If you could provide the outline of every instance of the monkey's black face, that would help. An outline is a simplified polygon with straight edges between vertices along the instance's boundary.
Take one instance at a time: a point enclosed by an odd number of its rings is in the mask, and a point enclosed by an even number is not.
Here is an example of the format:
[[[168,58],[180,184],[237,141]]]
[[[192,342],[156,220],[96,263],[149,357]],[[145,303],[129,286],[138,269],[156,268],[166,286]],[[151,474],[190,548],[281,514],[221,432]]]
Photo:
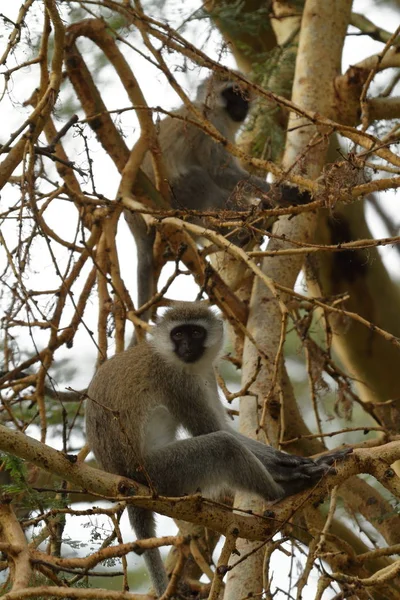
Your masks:
[[[221,94],[226,100],[226,110],[233,121],[238,122],[244,121],[247,116],[249,109],[249,100],[244,91],[237,86],[232,86],[224,89]]]
[[[204,344],[207,334],[206,329],[199,325],[194,325],[186,324],[175,327],[170,333],[170,337],[174,345],[174,351],[181,360],[186,363],[193,363],[200,359],[205,350]]]

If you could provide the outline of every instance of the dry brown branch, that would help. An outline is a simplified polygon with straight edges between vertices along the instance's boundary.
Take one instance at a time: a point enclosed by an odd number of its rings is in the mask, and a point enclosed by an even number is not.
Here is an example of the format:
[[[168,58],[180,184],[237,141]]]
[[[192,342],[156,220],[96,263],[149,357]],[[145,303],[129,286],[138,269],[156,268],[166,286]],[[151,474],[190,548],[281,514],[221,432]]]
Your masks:
[[[11,500],[3,497],[0,506],[0,539],[4,539],[2,551],[7,553],[12,575],[12,592],[17,592],[22,589],[28,587],[32,571],[27,543],[23,532],[11,506]]]
[[[303,115],[313,123],[319,123],[330,127],[331,133],[338,131],[351,139],[360,138],[366,145],[370,139],[376,144],[377,140],[372,136],[363,132],[360,136],[360,132],[354,128],[339,124],[318,115],[313,115],[311,112],[300,109],[285,99],[252,84],[242,77],[238,76],[239,80],[247,83],[252,90],[295,112],[299,115]],[[257,168],[270,171],[275,174],[278,179],[288,177],[288,172],[284,173],[278,170],[276,166],[266,161],[245,156],[239,149],[230,144],[219,135],[215,136],[215,131],[211,128],[206,126],[206,122],[202,119],[199,124],[206,129],[207,133],[228,147],[229,151],[233,154]],[[297,176],[290,175],[291,180],[296,183],[305,187],[310,190],[316,191],[315,182],[313,185],[310,181],[302,180]],[[352,191],[353,198],[369,192],[367,189],[362,188]],[[187,97],[184,95],[175,82],[175,89],[185,103],[189,106]],[[206,61],[207,65],[217,70],[224,70],[224,68],[211,61],[211,63]],[[158,35],[159,39],[164,39],[160,33],[156,33],[151,29],[152,34]],[[141,14],[142,25],[146,20],[146,15]],[[359,69],[368,69],[368,65],[363,65]],[[182,51],[182,46],[177,46],[175,50]],[[204,58],[199,52],[196,59]],[[385,185],[392,185],[391,184],[381,184],[381,189],[385,189]],[[393,154],[393,160],[397,162],[398,158]],[[135,23],[138,16],[132,15]],[[156,23],[162,29],[162,24]],[[389,150],[386,155],[391,156]]]
[[[238,529],[232,528],[227,531],[226,538],[218,562],[212,582],[210,593],[208,597],[209,600],[217,600],[219,599],[222,586],[222,580],[228,569],[229,560],[231,556],[235,551],[237,535],[238,535]]]
[[[57,11],[55,3],[51,0],[45,0],[45,7],[56,33],[51,66],[51,72],[45,89],[41,89],[39,99],[35,108],[29,117],[9,139],[3,147],[3,151],[12,144],[15,139],[25,130],[29,129],[29,134],[24,134],[22,138],[15,144],[9,152],[6,159],[0,165],[0,189],[4,187],[12,173],[21,162],[25,151],[27,141],[34,143],[40,134],[49,115],[53,108],[60,88],[62,77],[63,50],[64,42],[64,27]],[[46,36],[45,34],[41,43],[46,43]],[[44,68],[42,64],[42,74]],[[43,79],[48,79],[44,75]]]
[[[188,542],[187,537],[179,536],[167,536],[156,538],[151,538],[130,543],[122,543],[118,538],[117,533],[118,545],[106,547],[101,549],[87,557],[77,558],[61,558],[54,556],[50,556],[46,553],[35,549],[30,550],[30,559],[35,563],[48,563],[61,570],[72,569],[79,569],[85,571],[97,566],[101,562],[108,560],[112,558],[125,557],[128,553],[133,552],[140,554],[146,549],[163,547],[172,545],[178,547]],[[115,516],[111,514],[109,517],[115,519]]]
[[[292,289],[277,283],[263,273],[256,263],[251,260],[245,251],[238,247],[233,245],[222,236],[215,232],[191,223],[186,222],[173,218],[166,218],[162,223],[179,227],[185,231],[190,232],[198,236],[204,236],[218,246],[233,256],[244,262],[265,285],[271,291],[273,296],[277,299],[284,313],[286,311],[281,292],[300,300],[309,302],[329,312],[341,314],[357,321],[371,330],[376,332],[400,349],[400,342],[397,337],[378,327],[371,322],[356,313],[332,306],[315,298],[309,298],[304,295],[296,293]],[[123,197],[123,203],[129,208],[140,209],[140,205],[129,197]]]
[[[377,572],[373,576],[366,578],[362,578],[346,575],[342,573],[332,573],[331,577],[332,579],[342,583],[353,584],[355,588],[360,587],[368,587],[382,584],[392,580],[400,573],[400,559],[393,564],[386,567]]]
[[[381,246],[400,244],[400,236],[387,237],[389,238],[356,240],[350,242],[340,243],[333,245],[327,245],[311,244],[304,242],[298,242],[294,240],[285,240],[287,243],[300,246],[296,248],[287,248],[270,251],[252,251],[247,254],[251,257],[288,255],[297,254],[309,254],[321,252],[343,252],[349,250],[363,249]]]
[[[81,254],[74,266],[69,277],[62,283],[62,294],[60,302],[65,301],[65,296],[68,291],[68,285],[72,283],[79,274],[90,254],[91,249],[96,245],[101,233],[101,228],[94,224],[90,238],[86,241],[85,250]],[[73,338],[80,321],[81,316],[78,312],[71,321],[70,327],[65,328],[57,336],[57,328],[55,337],[52,335],[52,344],[51,349],[54,350],[64,344],[70,343]],[[0,384],[7,380],[13,379],[17,375],[32,365],[39,361],[43,361],[48,351],[47,348],[42,350],[30,358],[24,361],[16,368],[11,370],[5,375],[0,378]],[[49,320],[51,328],[54,324],[54,320]],[[28,292],[26,297],[29,297]],[[61,314],[59,309],[58,314]],[[53,313],[53,318],[56,313]]]
[[[331,437],[345,433],[349,433],[353,431],[362,431],[366,433],[370,431],[374,431],[385,432],[385,428],[381,427],[374,427],[366,426],[364,427],[353,427],[345,428],[333,432],[329,432],[325,433],[319,432],[315,434],[310,434],[306,435],[301,438],[294,438],[290,440],[285,440],[280,443],[284,446],[287,445],[292,444],[299,439],[310,439],[322,437]],[[377,439],[373,441],[377,444]]]
[[[210,581],[213,581],[214,573],[207,561],[204,557],[198,544],[196,540],[193,538],[190,542],[190,552],[194,559],[197,564],[203,573],[208,577]]]
[[[178,549],[178,558],[172,572],[170,576],[170,580],[167,588],[163,595],[160,598],[160,600],[169,600],[173,595],[176,592],[181,576],[185,563],[185,558],[183,553],[181,549]]]
[[[125,478],[109,474],[84,464],[76,463],[74,459],[16,431],[12,431],[0,425],[1,438],[0,449],[30,461],[34,465],[52,472],[94,494],[109,498],[122,499],[126,500],[130,494],[146,494],[147,489],[143,486]],[[223,505],[217,507],[213,504],[209,504],[198,496],[176,499],[154,499],[143,495],[135,497],[135,504],[163,512],[170,516],[196,522],[221,532],[225,532],[227,527],[231,525],[238,528],[243,536],[250,539],[254,536],[269,535],[272,524],[270,520],[259,517],[245,517],[232,514],[232,509]],[[123,498],[121,494],[129,494]]]
[[[0,449],[14,454],[31,462],[42,469],[48,470],[93,493],[109,498],[122,499],[122,494],[136,494],[146,492],[146,488],[130,480],[100,471],[82,463],[77,463],[70,457],[16,431],[12,431],[0,425],[1,440]],[[215,530],[223,532],[231,525],[238,528],[239,535],[248,539],[261,539],[257,536],[268,536],[274,523],[269,520],[256,517],[244,517],[232,514],[231,509],[222,505],[217,506],[196,496],[178,499],[156,498],[135,495],[131,500],[137,505],[153,509],[173,517],[200,523]],[[363,472],[373,474],[382,484],[393,492],[398,493],[400,486],[398,479],[390,467],[395,461],[400,459],[400,442],[392,442],[383,446],[356,450],[353,458],[349,458],[345,463],[337,466],[337,475],[331,475],[327,478],[332,486],[355,474]],[[321,485],[311,491],[295,496],[288,502],[281,502],[274,507],[277,522],[284,522],[304,504],[305,498],[308,502],[315,502],[324,497],[325,491]],[[200,503],[203,509],[199,513]]]
[[[351,18],[350,24],[357,28],[363,33],[369,36],[373,39],[381,42],[386,43],[392,38],[392,34],[384,29],[376,25],[364,15],[356,13],[352,13]],[[395,41],[391,43],[397,43],[397,40],[393,40]]]
[[[376,58],[376,62],[375,66],[371,69],[369,73],[366,81],[364,85],[360,96],[361,116],[361,121],[364,132],[368,127],[369,123],[368,110],[368,104],[366,100],[368,90],[371,83],[375,75],[378,71],[382,69],[382,65],[388,52],[391,47],[395,42],[400,32],[400,25],[394,33],[390,36],[385,45],[382,51]]]
[[[1,65],[5,64],[9,55],[13,48],[17,45],[20,40],[21,26],[26,17],[28,12],[34,1],[35,0],[26,0],[21,6],[18,13],[13,29],[9,36],[7,46],[3,54],[0,59],[0,63]]]
[[[400,117],[400,97],[380,97],[378,98],[372,98],[368,100],[368,106],[367,113],[369,116],[370,121],[374,121],[384,119],[395,119]]]
[[[44,586],[39,586],[30,588],[22,589],[17,592],[10,592],[3,595],[3,600],[21,600],[25,598],[32,598],[36,599],[40,597],[46,597],[65,598],[67,593],[70,599],[79,600],[151,600],[147,594],[136,594],[128,592],[120,592],[94,588],[88,589],[68,588],[68,593],[64,587]]]
[[[268,436],[266,424],[267,415],[270,415],[271,411],[271,400],[273,403],[273,395],[279,393],[281,400],[280,409],[279,436],[278,434],[279,445],[281,444],[285,435],[285,415],[283,397],[280,378],[283,359],[283,347],[285,340],[288,317],[288,313],[286,311],[281,314],[281,322],[279,342],[277,348],[276,354],[274,358],[269,392],[265,398],[262,409],[260,420],[260,428],[263,429],[268,441]]]
[[[372,70],[373,68],[377,72],[390,68],[395,68],[400,66],[400,60],[398,54],[398,47],[393,47],[388,50],[381,59],[381,54],[375,54],[368,57],[364,59],[355,65],[354,66],[361,69]]]
[[[201,52],[176,32],[163,23],[150,18],[141,11],[138,13],[134,10],[119,6],[111,0],[104,0],[105,5],[121,13],[131,22],[143,30],[148,23],[148,33],[178,52],[183,54],[197,63],[222,73],[227,73],[228,69]],[[248,86],[253,92],[299,115],[305,117],[312,123],[328,127],[332,133],[337,131],[346,136],[360,133],[357,129],[336,122],[312,111],[301,108],[291,101],[261,87],[251,82],[243,76],[236,74],[237,79]],[[246,160],[256,168],[272,172],[278,179],[287,177],[287,173],[285,173],[271,162],[245,156],[238,148],[231,144],[226,144],[229,152],[241,159]],[[395,49],[393,49],[386,54],[380,65],[380,69],[387,68],[390,61],[395,63],[388,66],[394,66],[398,65]],[[296,175],[291,175],[291,181],[312,191],[316,189],[314,183]],[[373,68],[377,60],[375,56],[355,66],[365,71]],[[177,92],[181,99],[188,108],[192,109],[187,97],[175,83]],[[206,128],[207,133],[216,139],[226,143],[218,132],[216,134],[213,128]],[[361,139],[370,139],[374,137],[362,132]],[[204,118],[200,122],[204,124]]]
[[[104,21],[100,19],[88,19],[72,25],[68,31],[70,45],[74,43],[78,36],[85,36],[94,41],[103,51],[115,69],[128,94],[133,106],[141,106],[141,110],[137,111],[137,114],[141,129],[140,139],[145,142],[140,152],[138,152],[139,145],[135,149],[136,170],[140,167],[146,151],[150,150],[153,157],[157,188],[166,200],[169,196],[169,189],[162,162],[162,158],[155,127],[152,121],[151,114],[138,82],[124,57],[118,48]]]

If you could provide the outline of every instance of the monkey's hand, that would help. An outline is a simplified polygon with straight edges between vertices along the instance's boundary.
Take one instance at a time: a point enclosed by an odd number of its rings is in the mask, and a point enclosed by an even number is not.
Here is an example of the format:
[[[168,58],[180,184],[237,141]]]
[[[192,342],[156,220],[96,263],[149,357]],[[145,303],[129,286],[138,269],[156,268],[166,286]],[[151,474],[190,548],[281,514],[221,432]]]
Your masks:
[[[279,185],[271,185],[268,194],[262,196],[261,203],[262,208],[266,208],[266,209],[277,206],[284,207],[307,204],[312,202],[313,198],[308,190],[302,191],[295,186],[284,184]]]
[[[325,454],[317,459],[302,457],[294,455],[289,455],[278,451],[270,458],[269,469],[276,482],[279,483],[285,492],[285,496],[291,495],[299,492],[317,483],[325,475],[335,473],[335,465],[337,461],[342,461],[352,452],[352,448],[346,448],[333,451]],[[267,466],[265,460],[262,462]]]

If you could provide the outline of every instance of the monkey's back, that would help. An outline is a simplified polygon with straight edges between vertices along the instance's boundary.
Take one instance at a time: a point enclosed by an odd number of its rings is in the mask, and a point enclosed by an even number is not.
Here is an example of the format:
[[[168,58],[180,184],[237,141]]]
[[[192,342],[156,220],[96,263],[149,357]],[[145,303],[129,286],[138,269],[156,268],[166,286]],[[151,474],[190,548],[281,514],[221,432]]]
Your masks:
[[[107,471],[122,475],[136,477],[135,471],[139,465],[143,464],[143,455],[145,440],[145,426],[150,416],[157,406],[163,403],[159,382],[166,374],[161,373],[163,366],[148,343],[143,342],[113,357],[100,366],[89,385],[86,406],[86,429],[88,442],[100,466]]]
[[[228,158],[233,161],[235,159],[229,155],[221,144],[208,135],[201,128],[189,123],[197,120],[187,108],[184,107],[173,112],[178,118],[168,116],[158,124],[158,135],[167,177],[172,185],[184,177],[197,166],[207,172],[223,172]],[[225,111],[217,107],[208,117],[214,125],[228,141],[233,141],[239,125],[225,118]],[[147,152],[142,167],[146,174],[154,181],[151,153]],[[190,208],[199,208],[198,206],[190,207],[190,197],[183,204]],[[197,109],[203,112],[205,107],[201,104],[196,104]],[[174,205],[174,197],[171,201]]]

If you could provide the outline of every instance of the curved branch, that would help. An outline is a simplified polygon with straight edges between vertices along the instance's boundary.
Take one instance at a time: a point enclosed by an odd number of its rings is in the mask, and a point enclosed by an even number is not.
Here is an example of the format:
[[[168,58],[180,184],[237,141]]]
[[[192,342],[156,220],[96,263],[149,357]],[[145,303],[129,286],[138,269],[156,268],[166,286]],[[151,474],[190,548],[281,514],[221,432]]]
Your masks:
[[[27,542],[20,525],[14,513],[10,502],[5,502],[0,505],[0,539],[5,540],[5,544],[10,546],[9,552],[7,552],[13,573],[13,577],[12,592],[16,592],[28,586],[32,570]]]
[[[372,98],[368,100],[368,115],[370,121],[385,119],[392,119],[400,117],[400,97],[392,97],[384,98],[378,97],[380,98]]]

